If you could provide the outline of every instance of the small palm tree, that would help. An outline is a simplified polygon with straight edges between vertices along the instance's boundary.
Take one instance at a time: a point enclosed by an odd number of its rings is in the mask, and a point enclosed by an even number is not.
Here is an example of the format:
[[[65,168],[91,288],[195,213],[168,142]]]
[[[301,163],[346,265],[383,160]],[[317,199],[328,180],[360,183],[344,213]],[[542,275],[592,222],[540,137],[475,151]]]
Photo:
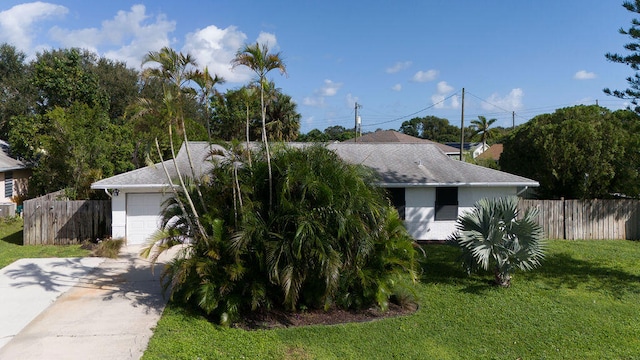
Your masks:
[[[460,216],[457,221],[457,232],[449,240],[461,248],[464,265],[469,273],[480,269],[489,270],[493,267],[496,285],[510,287],[511,275],[516,268],[526,271],[533,269],[541,265],[546,246],[541,226],[534,220],[537,215],[537,209],[530,209],[520,219],[519,214],[517,197],[505,197],[507,198],[482,199],[477,202],[472,210]]]
[[[478,120],[471,120],[471,126],[474,131],[474,135],[480,135],[480,139],[483,145],[483,149],[485,149],[487,140],[488,139],[494,136],[495,130],[489,127],[498,120],[494,118],[487,120],[487,118],[483,116],[478,116]]]
[[[260,85],[261,107],[262,129],[262,139],[265,144],[269,177],[269,187],[272,188],[273,184],[273,180],[271,168],[271,161],[267,139],[266,128],[266,109],[264,95],[264,91],[267,73],[272,70],[279,69],[282,74],[286,74],[286,67],[283,61],[280,53],[269,53],[269,49],[267,44],[262,44],[256,43],[252,45],[247,44],[237,51],[235,58],[231,61],[234,67],[241,65],[246,66],[256,73]],[[269,206],[272,206],[273,196],[271,189],[270,196]]]

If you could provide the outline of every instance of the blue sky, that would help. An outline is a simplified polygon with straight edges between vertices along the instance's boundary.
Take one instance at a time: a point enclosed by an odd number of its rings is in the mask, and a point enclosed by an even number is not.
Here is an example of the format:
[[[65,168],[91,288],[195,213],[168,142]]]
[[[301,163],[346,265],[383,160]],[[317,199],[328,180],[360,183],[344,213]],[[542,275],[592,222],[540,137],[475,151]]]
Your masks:
[[[360,112],[364,131],[399,128],[402,122],[416,116],[432,115],[449,119],[452,124],[460,125],[461,91],[465,87],[465,124],[481,115],[498,119],[497,125],[510,126],[514,111],[516,124],[520,124],[541,113],[549,113],[560,107],[596,103],[614,109],[625,107],[625,101],[603,95],[602,88],[625,89],[627,77],[633,74],[629,67],[608,62],[603,55],[608,52],[621,52],[628,39],[617,32],[620,27],[628,27],[633,16],[621,6],[622,0],[566,0],[510,1],[506,0],[412,1],[249,1],[245,0],[175,1],[101,1],[69,0],[38,2],[3,0],[0,4],[0,42],[8,42],[32,57],[42,49],[74,47],[86,48],[139,69],[143,54],[167,46],[195,56],[200,65],[226,78],[227,82],[220,90],[239,87],[251,79],[251,74],[242,68],[231,69],[229,62],[242,43],[266,42],[276,51],[282,52],[289,76],[281,76],[276,70],[269,75],[284,92],[292,96],[302,116],[301,132],[337,125],[353,128],[355,102],[362,105]]]

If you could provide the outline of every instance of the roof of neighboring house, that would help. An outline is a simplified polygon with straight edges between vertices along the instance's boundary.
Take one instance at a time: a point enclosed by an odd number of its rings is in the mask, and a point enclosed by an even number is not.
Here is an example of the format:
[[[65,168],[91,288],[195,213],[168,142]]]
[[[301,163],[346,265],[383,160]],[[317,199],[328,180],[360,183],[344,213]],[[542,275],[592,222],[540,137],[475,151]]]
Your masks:
[[[381,187],[436,186],[539,186],[536,181],[507,173],[451,159],[434,143],[346,143],[327,144],[326,147],[336,152],[342,159],[353,164],[361,164],[371,168],[379,174]],[[168,183],[161,163],[135,170],[92,183],[92,189],[133,188],[149,187],[164,188]],[[209,171],[213,165],[208,161],[209,145],[205,142],[188,142],[197,175],[203,174]],[[184,144],[175,158],[182,175],[192,175]],[[177,178],[172,159],[164,162],[172,179]],[[294,143],[290,146],[304,147],[312,144]],[[216,149],[223,149],[217,145]]]
[[[501,155],[503,151],[503,144],[495,144],[490,146],[490,147],[477,157],[477,159],[491,159],[497,161],[499,160]]]
[[[463,146],[463,150],[467,151],[474,150],[482,146],[482,142],[464,142]],[[460,142],[447,142],[446,145],[452,147],[456,149],[456,151],[459,151],[460,147]]]
[[[355,142],[364,143],[421,143],[436,144],[443,152],[447,153],[458,154],[460,150],[453,147],[426,139],[419,138],[402,133],[392,130],[382,130],[363,135],[355,139],[350,139],[342,142],[345,143],[351,143]]]
[[[28,167],[21,161],[13,158],[8,155],[9,146],[7,142],[0,140],[0,172],[4,172],[23,169],[25,169]]]

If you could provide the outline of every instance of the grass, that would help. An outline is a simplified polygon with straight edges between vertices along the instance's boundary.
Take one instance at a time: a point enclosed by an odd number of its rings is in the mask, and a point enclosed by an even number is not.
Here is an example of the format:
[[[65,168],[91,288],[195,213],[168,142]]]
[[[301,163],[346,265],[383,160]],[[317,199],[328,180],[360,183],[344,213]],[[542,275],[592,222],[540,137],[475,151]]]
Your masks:
[[[528,273],[516,273],[510,289],[488,286],[493,276],[467,276],[456,263],[457,250],[446,246],[426,246],[428,256],[422,281],[417,290],[420,309],[413,315],[366,323],[252,331],[224,328],[208,322],[203,317],[173,305],[168,306],[154,333],[143,359],[434,359],[640,359],[640,242],[622,241],[551,241],[546,261],[541,268]]]
[[[81,249],[79,245],[74,245],[62,246],[58,245],[38,246],[23,246],[23,221],[19,218],[11,218],[7,219],[0,219],[0,269],[21,258],[35,258],[58,257],[82,257],[91,255],[89,251]]]

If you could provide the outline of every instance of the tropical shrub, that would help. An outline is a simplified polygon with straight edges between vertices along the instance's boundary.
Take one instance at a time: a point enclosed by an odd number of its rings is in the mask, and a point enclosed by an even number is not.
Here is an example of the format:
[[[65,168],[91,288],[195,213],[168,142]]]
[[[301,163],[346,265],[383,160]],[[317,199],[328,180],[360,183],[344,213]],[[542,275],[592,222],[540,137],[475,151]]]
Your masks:
[[[529,209],[520,219],[518,207],[518,197],[509,197],[479,200],[475,205],[472,211],[462,214],[457,221],[457,231],[449,240],[461,249],[463,266],[469,273],[481,270],[494,270],[495,284],[506,287],[510,286],[512,273],[517,269],[528,271],[540,266],[543,259],[546,246],[542,229],[535,220],[537,209]]]
[[[273,148],[272,168],[273,180],[273,205],[269,206],[269,172],[264,150],[249,154],[237,144],[230,144],[226,151],[216,153],[214,167],[202,192],[206,209],[197,209],[208,236],[203,238],[193,231],[189,219],[192,215],[183,213],[176,198],[166,202],[164,230],[153,240],[161,247],[187,243],[180,254],[169,265],[164,276],[164,283],[174,299],[194,304],[206,313],[218,316],[223,322],[234,319],[243,312],[278,307],[293,311],[302,308],[362,308],[376,304],[384,310],[398,286],[417,281],[417,254],[413,241],[406,231],[395,209],[391,207],[382,189],[372,185],[375,179],[373,172],[363,167],[347,164],[331,151],[319,145],[299,149],[282,146]],[[252,156],[251,167],[246,160],[247,156]]]

